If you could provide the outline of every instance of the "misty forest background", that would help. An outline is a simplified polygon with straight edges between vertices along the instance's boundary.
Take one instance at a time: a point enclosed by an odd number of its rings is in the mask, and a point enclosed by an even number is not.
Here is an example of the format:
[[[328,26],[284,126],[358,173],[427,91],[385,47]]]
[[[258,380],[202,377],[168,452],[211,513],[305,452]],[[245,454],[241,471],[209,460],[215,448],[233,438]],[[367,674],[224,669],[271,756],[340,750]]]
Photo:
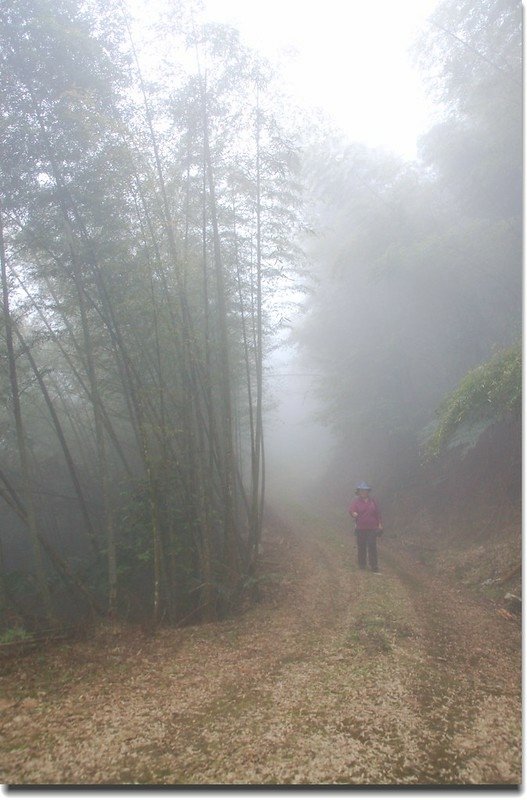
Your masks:
[[[318,375],[319,416],[332,431],[335,444],[328,470],[317,490],[324,502],[346,503],[354,478],[374,481],[393,529],[415,530],[440,542],[509,543],[519,559],[521,463],[522,8],[514,0],[444,0],[415,46],[415,56],[442,111],[441,121],[421,138],[418,159],[411,162],[346,140],[317,113],[300,113],[281,92],[279,75],[228,26],[204,24],[185,5],[165,11],[159,23],[159,71],[147,81],[124,7],[116,1],[12,0],[0,9],[1,104],[0,219],[2,302],[0,509],[0,605],[3,637],[97,615],[156,622],[213,619],[229,612],[257,587],[266,482],[264,412],[271,400],[267,365],[279,333],[295,319],[290,335],[306,368]]]

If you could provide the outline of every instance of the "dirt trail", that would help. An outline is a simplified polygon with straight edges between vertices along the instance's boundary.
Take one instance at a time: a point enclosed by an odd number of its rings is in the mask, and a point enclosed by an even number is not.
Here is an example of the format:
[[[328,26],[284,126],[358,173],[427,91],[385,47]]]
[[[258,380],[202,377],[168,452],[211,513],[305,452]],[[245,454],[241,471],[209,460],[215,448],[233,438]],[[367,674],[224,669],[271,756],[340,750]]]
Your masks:
[[[497,616],[496,609],[468,597],[458,588],[444,585],[423,567],[405,559],[388,541],[381,546],[382,576],[357,570],[347,525],[297,511],[289,528],[283,519],[270,525],[264,543],[263,601],[237,619],[176,631],[164,630],[154,640],[120,628],[105,628],[94,640],[75,643],[24,658],[4,670],[0,682],[0,779],[2,783],[29,784],[396,784],[518,784],[521,779],[520,627]]]

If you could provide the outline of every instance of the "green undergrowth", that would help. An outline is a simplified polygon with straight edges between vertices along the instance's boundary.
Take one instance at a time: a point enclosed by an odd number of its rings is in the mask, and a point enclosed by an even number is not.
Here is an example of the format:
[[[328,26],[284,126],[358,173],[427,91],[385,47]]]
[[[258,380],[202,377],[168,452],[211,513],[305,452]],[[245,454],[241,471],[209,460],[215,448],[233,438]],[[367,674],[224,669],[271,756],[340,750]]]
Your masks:
[[[510,415],[519,415],[521,411],[522,381],[522,352],[521,343],[517,343],[514,347],[496,353],[492,359],[469,371],[455,390],[445,398],[439,409],[436,429],[427,444],[429,456],[436,457],[444,448],[460,446],[464,452],[475,446],[484,431],[490,426]]]
[[[11,643],[24,641],[30,639],[32,635],[21,626],[17,626],[12,628],[7,629],[0,633],[0,644],[11,644]]]

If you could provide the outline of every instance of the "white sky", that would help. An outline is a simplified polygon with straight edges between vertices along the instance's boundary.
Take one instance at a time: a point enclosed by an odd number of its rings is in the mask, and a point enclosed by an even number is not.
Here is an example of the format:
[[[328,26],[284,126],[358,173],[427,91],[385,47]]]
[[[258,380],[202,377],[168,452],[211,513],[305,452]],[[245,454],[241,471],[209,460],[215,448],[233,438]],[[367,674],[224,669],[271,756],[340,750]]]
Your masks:
[[[240,30],[243,41],[272,60],[288,53],[287,62],[283,68],[285,78],[300,103],[322,108],[351,140],[393,151],[412,159],[416,152],[416,138],[433,123],[434,108],[426,95],[420,75],[412,63],[408,49],[440,0],[267,0],[205,0],[207,18],[231,24]]]

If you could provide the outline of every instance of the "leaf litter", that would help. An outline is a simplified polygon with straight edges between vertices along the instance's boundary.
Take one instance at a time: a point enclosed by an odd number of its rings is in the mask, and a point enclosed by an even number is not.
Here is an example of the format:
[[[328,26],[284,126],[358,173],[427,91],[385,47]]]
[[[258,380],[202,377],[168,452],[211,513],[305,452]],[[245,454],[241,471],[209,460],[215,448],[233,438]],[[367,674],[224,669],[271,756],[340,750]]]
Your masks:
[[[153,639],[128,626],[105,623],[92,639],[51,647],[4,665],[0,681],[0,779],[4,784],[279,785],[450,785],[519,784],[521,777],[521,731],[520,628],[497,617],[495,610],[436,578],[385,543],[386,567],[382,577],[356,570],[351,537],[340,529],[322,537],[318,520],[302,521],[302,536],[278,519],[265,532],[263,569],[276,577],[262,584],[262,600],[237,618],[181,629],[161,629]]]

